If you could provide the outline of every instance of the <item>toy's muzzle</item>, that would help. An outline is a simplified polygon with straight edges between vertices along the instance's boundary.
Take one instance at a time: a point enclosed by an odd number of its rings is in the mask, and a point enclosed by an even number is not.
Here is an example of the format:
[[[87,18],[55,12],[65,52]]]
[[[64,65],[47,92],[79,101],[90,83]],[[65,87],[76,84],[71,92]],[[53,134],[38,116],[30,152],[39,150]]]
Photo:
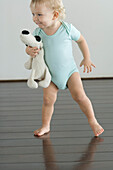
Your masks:
[[[23,29],[22,34],[27,35],[29,34],[29,31],[25,30],[24,31]]]

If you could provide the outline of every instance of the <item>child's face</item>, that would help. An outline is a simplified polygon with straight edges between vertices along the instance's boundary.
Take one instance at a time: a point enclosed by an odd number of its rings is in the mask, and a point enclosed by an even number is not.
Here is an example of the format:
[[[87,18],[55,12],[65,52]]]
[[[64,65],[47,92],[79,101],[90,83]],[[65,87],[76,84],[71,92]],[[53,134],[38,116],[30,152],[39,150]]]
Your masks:
[[[50,27],[53,23],[54,21],[53,17],[54,19],[54,11],[51,9],[46,7],[45,5],[41,4],[37,4],[36,6],[34,5],[31,6],[31,11],[33,15],[33,20],[39,27],[43,29],[44,28]]]

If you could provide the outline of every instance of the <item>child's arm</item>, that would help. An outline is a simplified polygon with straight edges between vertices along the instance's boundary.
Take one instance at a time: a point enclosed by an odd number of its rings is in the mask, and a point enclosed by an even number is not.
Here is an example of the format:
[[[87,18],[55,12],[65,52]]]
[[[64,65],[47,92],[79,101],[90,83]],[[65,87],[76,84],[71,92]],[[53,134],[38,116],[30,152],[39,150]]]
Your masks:
[[[84,58],[81,63],[80,66],[80,68],[83,64],[84,66],[84,71],[83,71],[84,73],[87,69],[87,73],[88,73],[92,71],[92,66],[95,67],[97,67],[91,62],[90,58],[90,54],[88,46],[86,41],[82,35],[81,35],[78,41],[76,41],[82,53]]]
[[[27,51],[25,52],[33,58],[35,58],[38,53],[38,52],[41,50],[36,47],[33,47],[27,46],[25,51]]]

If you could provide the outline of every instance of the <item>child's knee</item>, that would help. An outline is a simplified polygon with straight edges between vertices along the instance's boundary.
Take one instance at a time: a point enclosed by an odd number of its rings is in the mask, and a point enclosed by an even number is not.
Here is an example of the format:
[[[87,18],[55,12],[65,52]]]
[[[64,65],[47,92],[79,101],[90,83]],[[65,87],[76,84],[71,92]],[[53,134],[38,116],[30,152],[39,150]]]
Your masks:
[[[47,106],[50,106],[55,104],[57,97],[56,95],[51,95],[53,96],[44,96],[43,99],[43,104]]]
[[[73,94],[73,96],[72,96],[74,100],[78,103],[80,103],[84,101],[85,99],[86,101],[87,95],[86,97],[85,93],[76,93],[78,94]]]

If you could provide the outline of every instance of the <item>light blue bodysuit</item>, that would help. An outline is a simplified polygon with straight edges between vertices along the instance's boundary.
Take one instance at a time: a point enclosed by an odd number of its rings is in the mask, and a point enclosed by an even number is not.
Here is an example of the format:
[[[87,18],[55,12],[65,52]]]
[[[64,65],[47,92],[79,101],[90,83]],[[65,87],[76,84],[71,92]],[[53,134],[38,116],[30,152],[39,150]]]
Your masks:
[[[51,35],[47,35],[41,28],[37,27],[33,33],[34,37],[35,35],[39,35],[42,39],[44,47],[44,55],[45,61],[49,69],[51,75],[52,81],[59,89],[66,89],[67,87],[67,82],[69,78],[74,72],[78,72],[77,66],[76,66],[72,51],[72,40],[77,41],[80,37],[80,32],[71,24],[69,24],[63,21],[61,21],[62,23],[61,25],[55,34]]]

